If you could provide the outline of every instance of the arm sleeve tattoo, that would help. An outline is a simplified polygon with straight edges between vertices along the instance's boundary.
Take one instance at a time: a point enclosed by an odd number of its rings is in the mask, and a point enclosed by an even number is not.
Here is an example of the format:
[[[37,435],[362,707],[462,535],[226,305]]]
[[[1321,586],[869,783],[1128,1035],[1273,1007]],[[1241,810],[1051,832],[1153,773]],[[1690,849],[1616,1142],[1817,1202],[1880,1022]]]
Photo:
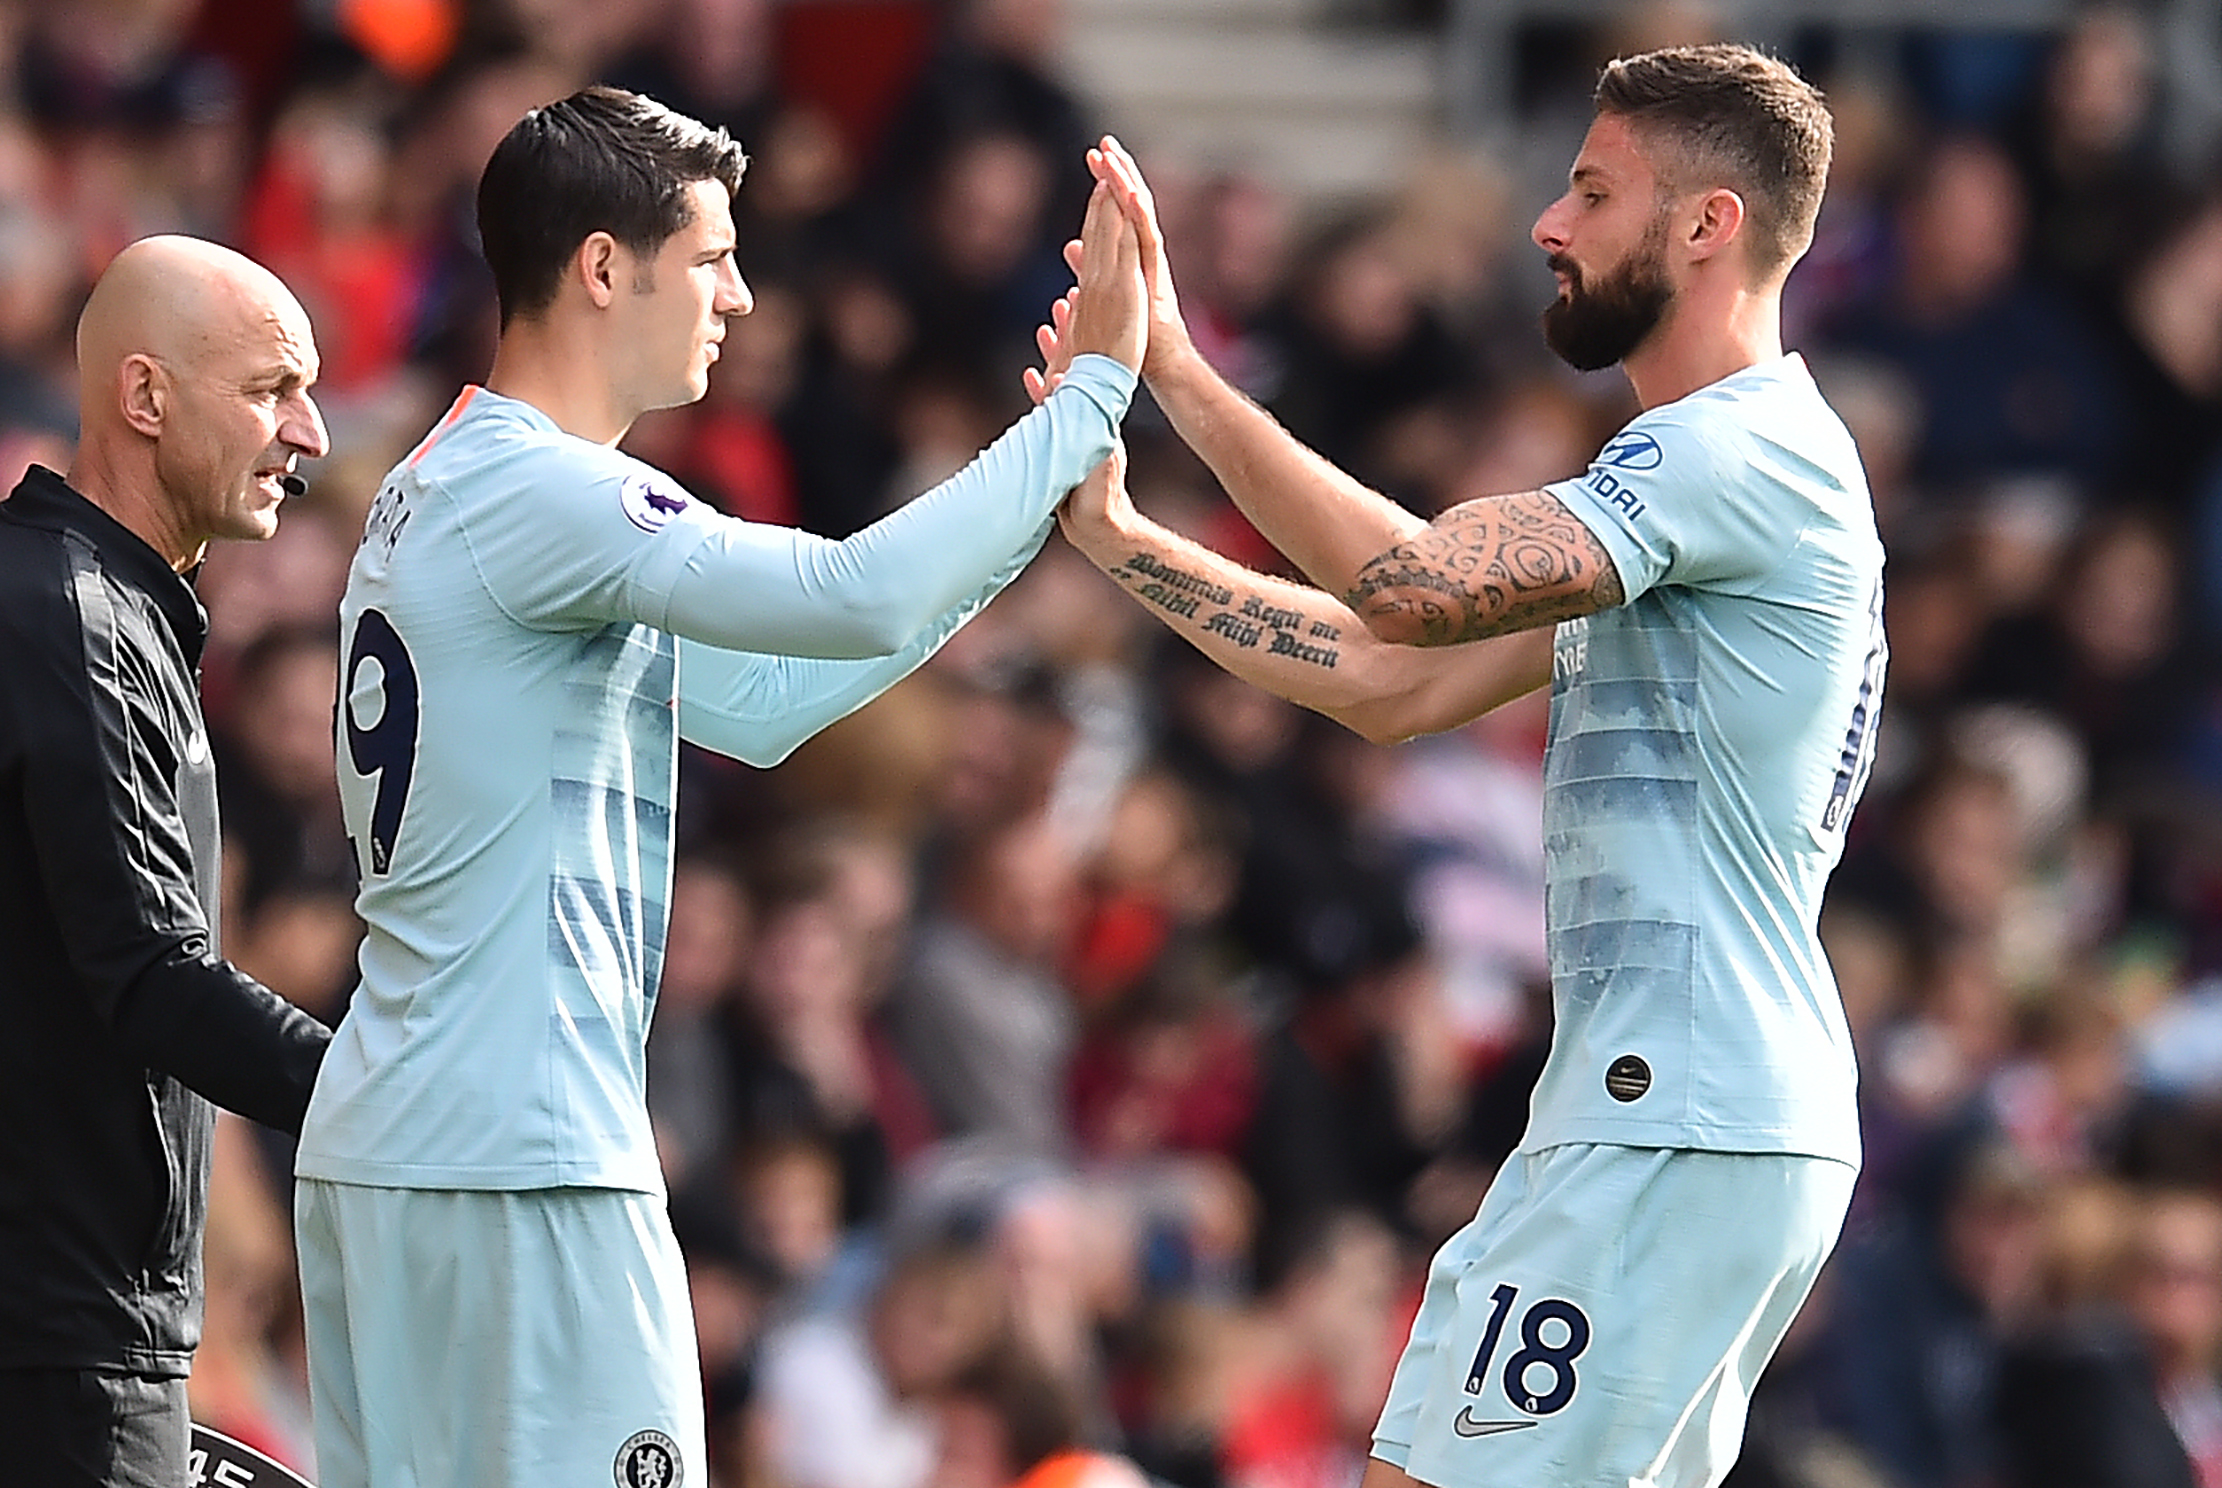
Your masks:
[[[1362,568],[1344,601],[1384,638],[1419,645],[1450,645],[1537,627],[1618,606],[1626,598],[1616,566],[1596,537],[1555,496],[1539,491],[1466,503],[1444,514],[1426,531],[1376,557]]]

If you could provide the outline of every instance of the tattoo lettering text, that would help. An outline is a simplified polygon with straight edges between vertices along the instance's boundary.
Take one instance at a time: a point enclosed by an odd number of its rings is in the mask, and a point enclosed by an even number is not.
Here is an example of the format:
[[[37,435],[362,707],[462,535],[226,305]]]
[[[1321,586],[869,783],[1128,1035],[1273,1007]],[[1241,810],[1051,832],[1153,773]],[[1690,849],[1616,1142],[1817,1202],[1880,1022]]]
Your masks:
[[[1324,621],[1308,620],[1300,611],[1276,604],[1256,593],[1241,594],[1204,576],[1168,564],[1148,553],[1135,553],[1110,571],[1110,576],[1138,598],[1179,619],[1194,622],[1201,635],[1218,637],[1243,651],[1257,651],[1262,645],[1267,653],[1329,670],[1339,665],[1340,628]]]
[[[1333,648],[1317,645],[1301,640],[1289,631],[1275,629],[1270,649],[1271,654],[1285,655],[1329,668],[1336,666],[1337,654]]]
[[[1235,644],[1246,649],[1255,649],[1261,635],[1261,627],[1232,613],[1222,611],[1212,616],[1203,626],[1206,633],[1224,636]]]
[[[1256,620],[1269,627],[1294,630],[1303,628],[1303,617],[1296,611],[1267,604],[1254,594],[1244,598],[1240,612],[1246,617]]]
[[[1187,618],[1194,618],[1200,606],[1200,600],[1192,595],[1183,595],[1160,583],[1152,582],[1140,586],[1134,591],[1142,598],[1174,614]]]
[[[1130,557],[1116,576],[1123,581],[1130,574],[1157,581],[1167,589],[1195,595],[1214,604],[1228,605],[1234,602],[1233,591],[1200,576],[1166,565],[1148,553],[1137,553]]]

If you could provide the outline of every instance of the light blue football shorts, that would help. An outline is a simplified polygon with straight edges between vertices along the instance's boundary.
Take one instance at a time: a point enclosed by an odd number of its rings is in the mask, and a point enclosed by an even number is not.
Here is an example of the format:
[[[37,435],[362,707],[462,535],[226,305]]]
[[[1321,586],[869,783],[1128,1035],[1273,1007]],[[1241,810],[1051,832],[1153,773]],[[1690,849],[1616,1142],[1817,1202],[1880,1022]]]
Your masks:
[[[296,1184],[296,1228],[320,1486],[330,1488],[673,1488],[706,1484],[704,1408],[687,1278],[661,1195],[598,1188],[480,1191],[383,1188],[303,1179]]]
[[[1857,1170],[1848,1164],[1812,1157],[1594,1145],[1566,1145],[1514,1154],[1498,1174],[1473,1219],[1439,1249],[1375,1435],[1374,1456],[1437,1488],[1706,1488],[1723,1479],[1739,1451],[1751,1389],[1806,1298],[1841,1230]]]

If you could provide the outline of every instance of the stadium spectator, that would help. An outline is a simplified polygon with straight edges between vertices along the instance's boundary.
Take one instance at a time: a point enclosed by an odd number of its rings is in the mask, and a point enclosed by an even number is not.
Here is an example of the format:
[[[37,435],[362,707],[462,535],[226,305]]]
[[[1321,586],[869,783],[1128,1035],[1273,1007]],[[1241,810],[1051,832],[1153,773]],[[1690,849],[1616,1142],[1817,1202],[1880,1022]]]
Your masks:
[[[933,1243],[896,1256],[862,1310],[805,1316],[777,1328],[765,1341],[760,1371],[760,1407],[769,1414],[767,1460],[778,1480],[802,1488],[926,1488],[939,1446],[932,1404],[1005,1338],[1009,1314],[984,1248],[960,1243]]]
[[[1976,1488],[2001,1480],[2007,1452],[1996,1401],[2002,1350],[2027,1319],[2036,1297],[2044,1192],[2037,1174],[2013,1149],[1973,1124],[1931,1144],[1905,1206],[1885,1223],[1848,1237],[1834,1271],[1837,1287],[1823,1348],[1838,1386],[1827,1401],[1828,1417],[1901,1488]]]
[[[1465,1052],[1442,1000],[1441,987],[1420,932],[1402,905],[1393,899],[1359,907],[1319,959],[1301,970],[1290,1007],[1259,1039],[1256,1107],[1242,1150],[1245,1170],[1258,1196],[1265,1234],[1284,1235],[1345,1207],[1354,1207],[1401,1231],[1413,1228],[1404,1205],[1409,1188],[1431,1160],[1446,1149],[1464,1108]]]
[[[2109,1184],[2065,1182],[2055,1190],[2045,1224],[2050,1233],[2046,1305],[2003,1353],[1996,1387],[2005,1480],[2021,1488],[2114,1485],[2129,1488],[2190,1488],[2197,1482],[2187,1448],[2203,1436],[2210,1451],[2214,1407],[2211,1350],[2215,1343],[2213,1293],[2216,1262],[2211,1214],[2206,1236],[2191,1241],[2206,1256],[2140,1257],[2125,1267],[2124,1238],[2149,1223],[2140,1209],[2166,1207],[2165,1197],[2140,1203]],[[2174,1291],[2162,1308],[2171,1321],[2139,1317],[2125,1298]],[[2149,1333],[2146,1324],[2158,1324],[2192,1347],[2192,1357],[2163,1360],[2161,1336]]]
[[[666,944],[656,1019],[650,1029],[647,1059],[652,1073],[646,1093],[664,1175],[672,1190],[684,1190],[692,1177],[714,1171],[729,1153],[739,1096],[722,1047],[722,1028],[754,941],[756,906],[738,872],[713,858],[683,855],[674,867],[672,890],[673,921]]]
[[[1071,1143],[1064,1093],[1066,1069],[1078,1032],[1070,995],[1056,978],[1074,923],[1079,886],[1073,849],[1046,820],[1032,817],[992,829],[984,838],[961,846],[947,870],[947,903],[927,913],[918,930],[918,954],[890,1004],[891,1027],[897,1047],[922,1084],[942,1129],[954,1136],[990,1137],[1016,1151],[1061,1154]]]
[[[2212,1192],[2180,1188],[2159,1190],[2145,1200],[2137,1217],[2128,1290],[2129,1308],[2151,1363],[2161,1405],[2193,1467],[2200,1488],[2211,1488],[2222,1479],[2222,1380],[2218,1380],[2218,1350],[2222,1350],[2222,1204]]]
[[[1410,421],[1430,407],[1470,391],[1478,376],[1472,355],[1451,332],[1412,276],[1388,218],[1370,214],[1337,223],[1298,257],[1285,299],[1267,319],[1264,328],[1280,376],[1271,391],[1272,406],[1291,431],[1325,456],[1419,509],[1434,507],[1426,491],[1386,481],[1399,463],[1391,450],[1411,441]]]
[[[1899,272],[1878,302],[1849,308],[1829,331],[1831,340],[1896,366],[1916,385],[1933,416],[1922,425],[1915,475],[1947,491],[1964,490],[2003,475],[2056,474],[2091,482],[2108,474],[2124,449],[2124,404],[2103,344],[2074,304],[2028,274],[2024,262],[2027,208],[2020,181],[2002,150],[1981,136],[1962,135],[1938,141],[1920,153],[1897,211]]]
[[[1400,1295],[1396,1240],[1391,1230],[1364,1210],[1346,1209],[1311,1213],[1275,1229],[1259,1275],[1261,1295],[1255,1315],[1257,1370],[1226,1422],[1222,1459],[1230,1482],[1286,1488],[1329,1488],[1351,1482],[1361,1467],[1412,1301]]]
[[[1054,1374],[1020,1347],[994,1352],[957,1378],[938,1406],[939,1457],[930,1481],[931,1488],[1143,1488],[1148,1480],[1125,1458],[1087,1446],[1082,1405]]]
[[[921,1088],[892,1050],[878,1016],[893,973],[894,938],[907,927],[911,891],[908,865],[883,838],[827,821],[771,844],[757,874],[761,927],[736,995],[726,1003],[716,1034],[732,1096],[728,1115],[744,1145],[815,1139],[829,1145],[837,1160],[841,1221],[868,1226],[883,1218],[892,1199],[896,1162],[912,1157],[939,1132]]]

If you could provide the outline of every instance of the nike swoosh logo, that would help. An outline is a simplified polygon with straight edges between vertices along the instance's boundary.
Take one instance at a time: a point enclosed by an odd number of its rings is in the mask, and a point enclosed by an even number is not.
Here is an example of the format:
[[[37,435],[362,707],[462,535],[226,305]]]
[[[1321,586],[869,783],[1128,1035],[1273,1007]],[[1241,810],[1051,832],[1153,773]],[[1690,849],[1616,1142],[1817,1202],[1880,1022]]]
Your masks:
[[[1488,1421],[1475,1416],[1471,1407],[1466,1407],[1454,1418],[1453,1427],[1457,1435],[1464,1438],[1476,1438],[1536,1427],[1540,1423],[1533,1419]]]

